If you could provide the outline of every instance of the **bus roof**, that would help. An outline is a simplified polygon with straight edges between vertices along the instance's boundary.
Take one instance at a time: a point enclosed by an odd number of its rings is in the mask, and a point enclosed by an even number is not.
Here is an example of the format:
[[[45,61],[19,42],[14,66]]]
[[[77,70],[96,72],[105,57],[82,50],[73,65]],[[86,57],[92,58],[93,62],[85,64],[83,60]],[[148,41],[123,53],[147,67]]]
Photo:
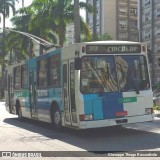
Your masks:
[[[140,42],[126,41],[125,41],[112,40],[108,41],[98,41],[86,42],[83,43],[87,44],[99,44],[103,43],[104,44],[140,44]]]
[[[76,46],[91,45],[97,45],[95,44],[99,45],[98,44],[108,45],[106,44],[110,45],[113,44],[114,45],[118,45],[131,44],[129,45],[136,44],[142,44],[142,42],[127,41],[114,40],[111,40],[107,41],[95,41],[87,42],[75,43],[68,45],[67,45],[61,48],[65,48],[63,49],[70,47]],[[145,44],[144,41],[143,44]]]

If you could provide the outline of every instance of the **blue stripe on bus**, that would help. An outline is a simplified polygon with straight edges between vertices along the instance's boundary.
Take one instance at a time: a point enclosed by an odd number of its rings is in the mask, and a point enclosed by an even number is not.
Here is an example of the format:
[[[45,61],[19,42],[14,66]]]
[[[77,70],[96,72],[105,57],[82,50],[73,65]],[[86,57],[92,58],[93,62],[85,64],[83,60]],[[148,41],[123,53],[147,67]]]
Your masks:
[[[108,119],[115,118],[116,116],[116,112],[120,112],[124,111],[123,107],[123,103],[120,104],[119,101],[120,98],[122,98],[122,93],[106,93],[103,95],[102,102],[102,106],[104,119]]]
[[[47,97],[48,98],[43,97],[39,98],[37,96],[37,103],[38,109],[49,110],[50,108],[50,104],[49,100],[51,100]]]
[[[90,95],[90,94],[83,95],[84,103],[84,114],[93,114],[93,116],[94,120],[103,119],[107,119],[116,118],[116,113],[124,111],[123,107],[123,103],[119,103],[119,99],[122,98],[122,93],[103,93],[102,97],[97,94]]]
[[[98,95],[94,94],[85,94],[84,96],[83,94],[84,106],[84,114],[93,114],[93,104],[92,100],[97,99],[98,99]]]

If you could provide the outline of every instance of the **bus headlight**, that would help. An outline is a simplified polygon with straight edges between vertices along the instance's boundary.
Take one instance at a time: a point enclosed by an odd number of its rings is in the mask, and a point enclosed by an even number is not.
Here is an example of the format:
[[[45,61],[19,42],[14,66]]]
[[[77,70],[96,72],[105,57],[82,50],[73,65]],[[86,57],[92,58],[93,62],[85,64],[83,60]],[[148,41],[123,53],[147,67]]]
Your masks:
[[[145,114],[152,114],[153,112],[153,108],[146,108],[145,110]]]
[[[81,121],[86,121],[93,120],[93,115],[79,115],[80,122]]]

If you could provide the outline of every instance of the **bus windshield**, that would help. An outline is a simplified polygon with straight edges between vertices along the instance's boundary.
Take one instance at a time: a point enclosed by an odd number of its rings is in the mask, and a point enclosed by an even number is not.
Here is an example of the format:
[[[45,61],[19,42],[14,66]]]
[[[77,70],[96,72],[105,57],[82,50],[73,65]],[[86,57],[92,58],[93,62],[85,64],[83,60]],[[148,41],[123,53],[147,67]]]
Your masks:
[[[146,58],[142,55],[106,55],[104,56],[86,56],[82,57],[82,65],[81,74],[80,85],[80,89],[83,94],[93,93],[106,92],[120,92],[139,91],[148,90],[150,87],[148,72]]]

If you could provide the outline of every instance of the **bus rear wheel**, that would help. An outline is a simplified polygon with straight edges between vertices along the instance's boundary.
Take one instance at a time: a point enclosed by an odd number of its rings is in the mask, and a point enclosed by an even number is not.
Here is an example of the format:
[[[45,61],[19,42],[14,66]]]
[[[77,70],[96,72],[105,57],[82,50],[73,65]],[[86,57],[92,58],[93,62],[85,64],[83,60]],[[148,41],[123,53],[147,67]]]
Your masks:
[[[51,114],[51,122],[52,124],[55,129],[60,130],[62,128],[61,115],[59,110],[58,109],[54,109],[52,113]]]

